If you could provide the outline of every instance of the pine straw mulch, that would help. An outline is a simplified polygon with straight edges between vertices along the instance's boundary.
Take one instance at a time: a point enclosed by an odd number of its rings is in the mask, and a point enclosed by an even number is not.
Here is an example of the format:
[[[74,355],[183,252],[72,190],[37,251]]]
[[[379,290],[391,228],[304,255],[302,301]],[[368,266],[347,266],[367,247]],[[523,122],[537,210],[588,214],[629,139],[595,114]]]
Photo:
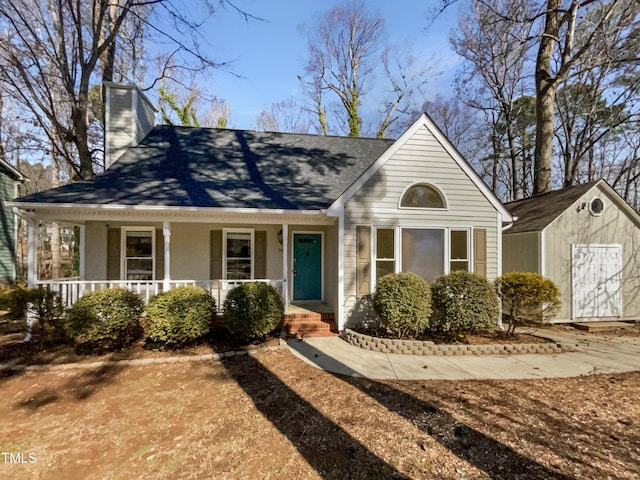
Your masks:
[[[284,350],[226,359],[222,361],[21,373],[0,377],[0,402],[4,410],[0,426],[0,451],[35,459],[35,463],[0,462],[0,476],[4,479],[45,478],[86,479],[206,479],[211,478],[246,479],[573,479],[640,478],[640,373],[596,375],[564,379],[477,381],[377,381],[333,375],[316,369]]]

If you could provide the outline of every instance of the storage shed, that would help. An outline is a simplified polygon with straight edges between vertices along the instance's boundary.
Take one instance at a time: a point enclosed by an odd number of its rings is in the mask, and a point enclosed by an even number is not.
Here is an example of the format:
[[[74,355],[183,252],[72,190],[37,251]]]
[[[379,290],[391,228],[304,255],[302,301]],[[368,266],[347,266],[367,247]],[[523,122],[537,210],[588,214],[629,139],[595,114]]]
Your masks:
[[[517,220],[503,235],[503,272],[518,271],[536,272],[554,281],[560,290],[562,306],[553,322],[620,320],[640,320],[640,216],[603,179],[507,203],[507,207]]]

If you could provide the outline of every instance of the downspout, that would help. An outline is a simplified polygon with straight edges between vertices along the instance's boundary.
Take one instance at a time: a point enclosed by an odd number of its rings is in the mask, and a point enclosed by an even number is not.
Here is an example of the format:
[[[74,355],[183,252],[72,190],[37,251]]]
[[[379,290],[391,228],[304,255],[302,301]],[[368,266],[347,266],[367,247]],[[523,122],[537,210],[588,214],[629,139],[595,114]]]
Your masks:
[[[498,316],[497,325],[500,330],[504,332],[504,328],[502,320],[502,295],[499,285],[497,289],[497,294],[499,298],[498,307]],[[517,219],[517,217],[512,217],[512,221],[507,224],[501,227],[501,235],[512,227],[514,223]],[[500,254],[502,257],[502,242],[500,242]],[[503,272],[499,271],[499,276],[501,276]]]

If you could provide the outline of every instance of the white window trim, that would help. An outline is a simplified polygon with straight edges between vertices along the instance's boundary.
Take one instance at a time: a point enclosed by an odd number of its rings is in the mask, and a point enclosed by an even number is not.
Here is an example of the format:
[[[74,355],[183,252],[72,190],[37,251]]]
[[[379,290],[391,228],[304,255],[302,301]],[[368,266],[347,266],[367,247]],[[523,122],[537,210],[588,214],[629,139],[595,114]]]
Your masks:
[[[126,226],[121,228],[121,253],[120,257],[121,266],[120,264],[121,280],[127,280],[127,264],[126,245],[127,233],[131,231],[147,231],[151,233],[152,245],[152,281],[156,279],[156,242],[155,227],[143,226]]]
[[[604,200],[599,196],[595,196],[589,200],[588,204],[588,208],[589,212],[592,216],[597,217],[601,216],[604,212],[606,208],[606,204]],[[592,203],[596,200],[598,200],[603,203],[602,204],[602,210],[599,212],[595,212],[592,207]]]
[[[444,212],[449,210],[449,202],[442,188],[441,188],[436,184],[432,182],[426,181],[416,181],[406,187],[403,191],[399,198],[397,206],[398,210],[421,211]],[[401,205],[404,197],[408,190],[417,185],[425,185],[433,188],[439,193],[443,200],[444,204],[444,208],[424,207],[404,207]]]
[[[473,273],[473,252],[472,243],[473,227],[432,226],[396,225],[372,225],[370,239],[371,262],[370,275],[370,282],[373,292],[376,286],[377,234],[378,229],[394,229],[394,243],[395,255],[394,272],[398,273],[402,271],[402,247],[401,243],[402,239],[402,229],[444,230],[445,240],[443,262],[443,270],[444,274],[450,274],[451,252],[451,231],[467,231],[467,243],[468,271]]]
[[[255,229],[239,228],[225,228],[223,231],[222,254],[222,274],[223,280],[227,280],[227,235],[230,233],[250,233],[250,256],[251,268],[250,279],[253,280],[255,273]]]

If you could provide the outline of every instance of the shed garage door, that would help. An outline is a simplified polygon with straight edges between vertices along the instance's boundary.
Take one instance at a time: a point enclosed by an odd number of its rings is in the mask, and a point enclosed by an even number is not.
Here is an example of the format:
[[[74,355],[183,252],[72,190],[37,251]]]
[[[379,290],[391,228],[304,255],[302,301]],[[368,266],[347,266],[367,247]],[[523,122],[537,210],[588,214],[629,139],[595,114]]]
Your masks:
[[[621,245],[594,245],[574,244],[572,248],[572,282],[573,318],[597,319],[603,317],[619,317],[622,313],[621,278]]]

